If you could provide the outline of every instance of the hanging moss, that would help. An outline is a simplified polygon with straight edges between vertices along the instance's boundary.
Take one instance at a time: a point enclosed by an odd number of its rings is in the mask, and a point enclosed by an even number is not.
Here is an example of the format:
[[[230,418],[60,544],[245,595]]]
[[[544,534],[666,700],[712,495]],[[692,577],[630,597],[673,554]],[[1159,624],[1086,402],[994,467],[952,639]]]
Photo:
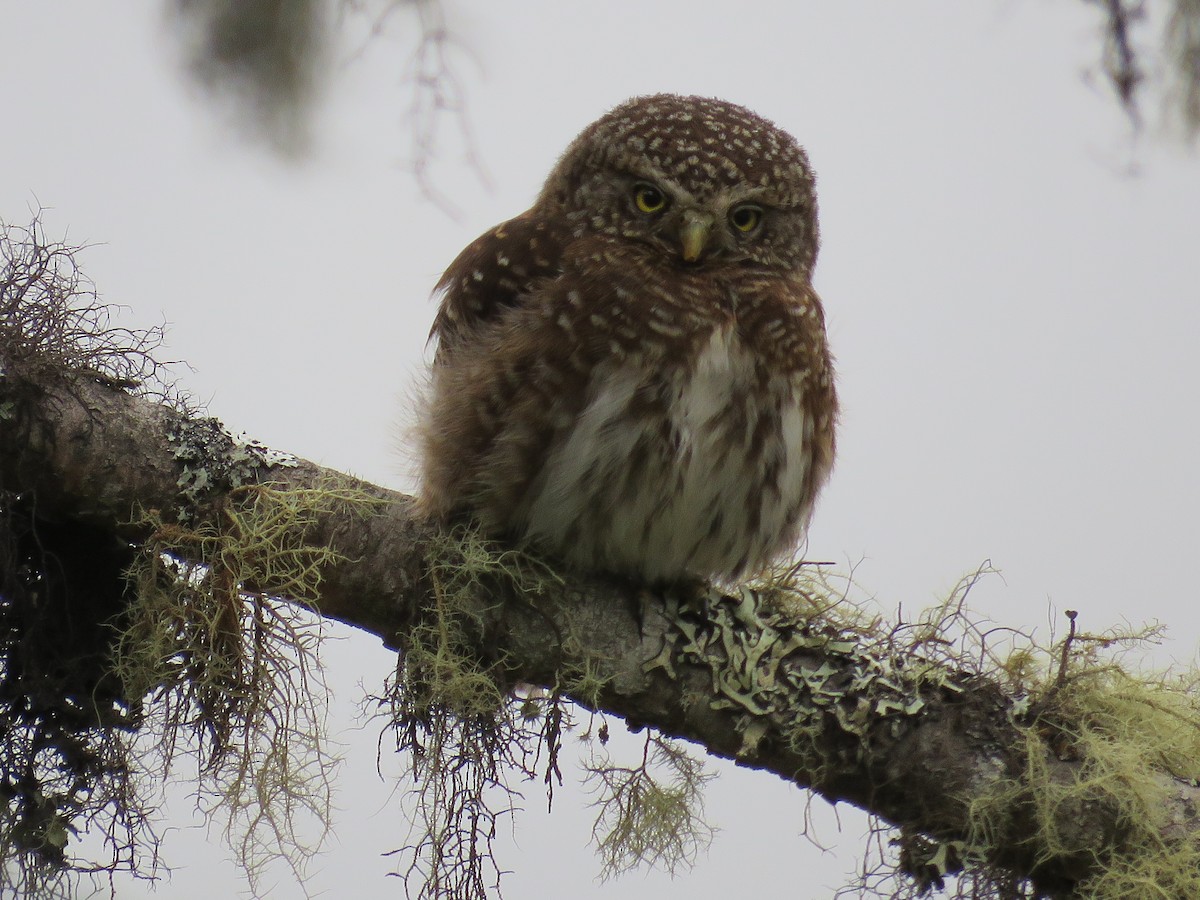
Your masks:
[[[311,489],[281,489],[268,485],[250,485],[230,491],[218,525],[192,528],[165,522],[158,513],[147,513],[140,525],[152,532],[128,572],[135,594],[123,621],[112,669],[129,696],[149,697],[166,769],[181,746],[204,760],[203,805],[227,818],[227,835],[254,887],[264,865],[281,857],[299,876],[316,846],[300,837],[303,825],[322,836],[328,826],[330,777],[336,761],[323,741],[325,690],[319,655],[322,619],[297,605],[318,608],[323,568],[345,561],[335,551],[311,543],[306,535],[318,516],[337,510],[368,514],[379,501],[351,488],[333,484]]]
[[[1022,725],[1024,770],[1019,779],[998,782],[970,806],[974,844],[985,846],[1000,833],[1015,810],[1032,810],[1035,829],[1025,838],[1042,862],[1082,855],[1095,863],[1094,872],[1073,890],[1083,900],[1118,900],[1122,898],[1176,898],[1200,896],[1200,841],[1193,822],[1181,820],[1182,811],[1171,799],[1179,784],[1200,784],[1200,701],[1193,676],[1137,675],[1103,656],[1104,645],[1143,639],[1146,635],[1109,636],[1098,639],[1079,639],[1044,657],[1054,673],[1040,682],[1027,682],[1031,705]],[[1079,832],[1086,810],[1098,807],[1115,812],[1111,833]],[[1054,760],[1072,762],[1068,779]]]

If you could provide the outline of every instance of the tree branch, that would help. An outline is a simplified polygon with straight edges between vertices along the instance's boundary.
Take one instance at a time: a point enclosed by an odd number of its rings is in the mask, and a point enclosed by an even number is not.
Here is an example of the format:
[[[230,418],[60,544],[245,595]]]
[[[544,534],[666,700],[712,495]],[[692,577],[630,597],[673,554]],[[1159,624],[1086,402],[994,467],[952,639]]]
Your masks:
[[[1023,775],[1027,734],[1013,701],[994,678],[932,662],[881,643],[858,642],[836,624],[796,618],[775,607],[768,590],[719,590],[698,586],[659,592],[602,579],[567,576],[531,600],[496,583],[492,595],[475,597],[483,658],[501,659],[513,679],[554,686],[565,668],[587,669],[602,688],[578,699],[624,719],[705,745],[709,751],[815,790],[829,801],[845,800],[910,831],[942,841],[979,842],[971,821],[972,803]],[[202,446],[214,472],[237,447],[210,419],[199,419],[86,377],[32,385],[0,375],[0,407],[21,401],[41,428],[0,428],[0,478],[7,487],[37,497],[38,516],[79,521],[109,530],[136,544],[148,537],[138,509],[174,510],[191,500],[180,445]],[[431,595],[437,532],[413,517],[411,498],[301,461],[272,462],[262,454],[253,478],[286,489],[318,487],[335,479],[378,499],[378,510],[368,517],[330,511],[319,518],[308,539],[334,549],[346,560],[324,570],[318,612],[377,635],[389,646],[403,646],[406,631]],[[1056,812],[1061,834],[1071,835],[1070,851],[1051,854],[1029,836],[1038,831],[1031,797],[1007,810],[1001,832],[973,850],[1052,896],[1065,896],[1111,852],[1120,852],[1126,827],[1116,807],[1103,801],[1069,804]],[[1200,790],[1181,781],[1171,785],[1171,839],[1195,832]],[[1067,753],[1061,760],[1048,751],[1043,761],[1053,780],[1070,784],[1086,761]],[[217,487],[195,508],[213,518],[227,488]]]

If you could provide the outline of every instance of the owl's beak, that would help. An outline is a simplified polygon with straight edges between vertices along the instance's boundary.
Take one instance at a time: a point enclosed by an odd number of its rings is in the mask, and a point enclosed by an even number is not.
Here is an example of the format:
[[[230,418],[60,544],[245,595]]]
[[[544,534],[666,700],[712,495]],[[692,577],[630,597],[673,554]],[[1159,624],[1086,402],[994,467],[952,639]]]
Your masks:
[[[690,209],[683,212],[680,230],[680,237],[684,260],[688,262],[695,262],[699,259],[706,244],[713,225],[713,218],[709,215]]]

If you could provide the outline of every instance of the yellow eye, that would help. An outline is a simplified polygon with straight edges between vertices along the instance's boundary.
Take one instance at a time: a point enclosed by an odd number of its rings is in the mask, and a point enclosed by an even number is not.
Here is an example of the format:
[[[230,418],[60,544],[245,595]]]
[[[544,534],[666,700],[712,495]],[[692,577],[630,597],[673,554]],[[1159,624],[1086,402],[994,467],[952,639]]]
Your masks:
[[[666,205],[666,198],[662,191],[652,185],[643,183],[636,186],[634,195],[636,206],[641,212],[649,214],[661,211]]]
[[[730,214],[730,221],[734,228],[743,233],[749,233],[755,230],[761,222],[762,212],[759,207],[748,205],[736,207]]]

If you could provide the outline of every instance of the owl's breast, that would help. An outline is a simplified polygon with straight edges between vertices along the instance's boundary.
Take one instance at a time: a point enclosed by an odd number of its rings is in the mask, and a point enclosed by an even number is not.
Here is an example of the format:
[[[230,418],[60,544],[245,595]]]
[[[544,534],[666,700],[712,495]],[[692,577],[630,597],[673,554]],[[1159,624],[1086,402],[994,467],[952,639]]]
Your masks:
[[[791,543],[807,518],[820,479],[813,472],[815,422],[804,396],[803,381],[787,370],[773,369],[747,342],[736,319],[725,315],[694,339],[672,344],[672,354],[648,343],[643,354],[613,354],[592,369],[582,409],[548,452],[524,513],[525,536],[584,566],[627,572],[650,580],[738,572],[757,567]]]

